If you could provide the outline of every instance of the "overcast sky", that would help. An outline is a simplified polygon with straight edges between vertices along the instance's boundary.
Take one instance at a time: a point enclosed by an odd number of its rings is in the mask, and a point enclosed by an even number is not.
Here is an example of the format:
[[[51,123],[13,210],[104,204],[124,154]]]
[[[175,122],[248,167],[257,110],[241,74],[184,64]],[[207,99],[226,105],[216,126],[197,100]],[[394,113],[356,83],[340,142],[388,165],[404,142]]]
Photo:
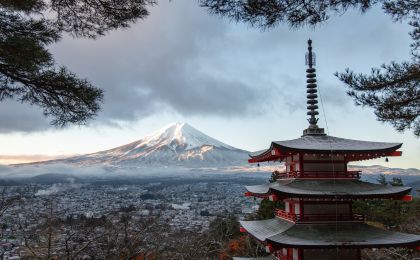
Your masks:
[[[237,24],[208,14],[193,1],[163,1],[151,10],[151,14],[145,21],[139,21],[129,29],[113,32],[97,40],[75,39],[68,37],[53,46],[51,50],[58,64],[67,66],[70,70],[106,90],[103,109],[97,118],[87,126],[58,129],[51,127],[39,109],[11,101],[0,103],[0,163],[10,158],[19,162],[19,155],[25,155],[24,160],[31,158],[49,158],[56,155],[81,154],[110,148],[133,141],[174,121],[186,122],[213,137],[236,147],[252,151],[267,148],[271,141],[297,138],[307,126],[306,116],[305,73],[304,55],[306,51],[308,37],[312,38],[314,50],[317,56],[317,77],[325,111],[320,111],[320,126],[326,128],[327,122],[330,135],[354,139],[378,141],[403,142],[403,158],[392,158],[387,164],[382,160],[368,161],[364,164],[382,164],[389,167],[420,168],[420,140],[415,138],[411,132],[397,133],[390,125],[377,122],[372,109],[356,107],[343,86],[332,74],[337,71],[342,71],[348,67],[358,72],[369,72],[371,67],[392,61],[409,60],[410,29],[407,24],[393,23],[379,8],[362,15],[355,11],[332,19],[314,30],[310,29],[291,30],[283,25],[265,32],[242,24]]]

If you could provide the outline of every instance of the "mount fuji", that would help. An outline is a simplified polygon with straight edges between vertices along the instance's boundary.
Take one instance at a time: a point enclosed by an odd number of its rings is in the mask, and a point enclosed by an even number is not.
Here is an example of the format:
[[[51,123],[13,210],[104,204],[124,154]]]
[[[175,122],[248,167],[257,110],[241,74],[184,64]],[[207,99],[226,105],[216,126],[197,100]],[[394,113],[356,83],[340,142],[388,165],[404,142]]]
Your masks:
[[[108,150],[68,158],[35,163],[35,164],[54,163],[61,163],[82,166],[90,166],[97,165],[121,167],[159,167],[178,166],[190,168],[214,167],[242,166],[247,164],[248,152],[231,146],[221,142],[205,134],[186,123],[173,123],[137,141]]]

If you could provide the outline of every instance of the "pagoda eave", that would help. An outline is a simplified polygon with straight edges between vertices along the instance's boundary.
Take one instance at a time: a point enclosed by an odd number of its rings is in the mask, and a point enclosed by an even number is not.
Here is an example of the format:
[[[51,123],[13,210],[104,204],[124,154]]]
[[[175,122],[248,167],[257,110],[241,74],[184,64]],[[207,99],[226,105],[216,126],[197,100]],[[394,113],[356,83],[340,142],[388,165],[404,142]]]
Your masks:
[[[340,138],[331,136],[305,136],[297,139],[284,141],[276,141],[272,142],[269,149],[259,151],[249,154],[250,158],[247,162],[252,163],[281,160],[288,156],[298,153],[317,154],[322,154],[345,155],[347,162],[373,159],[388,156],[402,156],[402,151],[395,151],[403,145],[400,143],[387,143],[363,141]]]
[[[275,235],[285,231],[290,228],[294,226],[294,223],[283,220],[279,218],[273,218],[271,219],[255,221],[239,221],[242,228],[251,235],[258,240],[262,242],[266,240],[267,238]]]
[[[382,199],[402,199],[411,192],[412,188],[403,186],[387,186],[378,184],[374,184],[357,180],[329,180],[299,179],[287,179],[267,184],[248,186],[244,186],[248,191],[248,196],[263,197],[267,197],[274,194],[279,199],[288,198],[297,198],[342,199],[369,199],[373,198]]]
[[[355,199],[393,199],[402,200],[402,198],[412,190],[409,190],[396,193],[388,194],[343,194],[339,193],[325,194],[308,194],[308,195],[296,193],[288,193],[284,192],[274,191],[268,195],[275,195],[279,199],[294,198],[298,198],[327,199],[338,199],[342,200]]]
[[[393,242],[377,244],[372,243],[366,244],[355,244],[344,242],[346,243],[339,243],[327,244],[329,243],[321,244],[317,244],[303,245],[287,243],[276,243],[269,240],[266,242],[271,245],[272,245],[274,250],[279,250],[283,248],[288,248],[311,249],[333,249],[337,248],[344,249],[357,249],[374,248],[378,248],[401,247],[407,247],[416,248],[419,241],[396,243]]]
[[[296,225],[285,232],[273,236],[266,239],[266,242],[270,244],[275,248],[282,248],[286,247],[316,249],[319,248],[371,248],[394,247],[414,247],[418,245],[420,241],[420,235],[407,234],[385,230],[362,223],[340,223],[336,225],[316,224],[304,224]]]
[[[297,224],[278,218],[274,218],[269,220],[249,221],[241,221],[240,223],[250,235],[265,243],[270,245],[276,250],[283,248],[305,248],[309,249],[328,248],[370,248],[393,247],[416,247],[420,242],[420,235],[408,234],[390,231],[371,226],[363,223],[342,223],[338,222],[334,225],[328,224]]]

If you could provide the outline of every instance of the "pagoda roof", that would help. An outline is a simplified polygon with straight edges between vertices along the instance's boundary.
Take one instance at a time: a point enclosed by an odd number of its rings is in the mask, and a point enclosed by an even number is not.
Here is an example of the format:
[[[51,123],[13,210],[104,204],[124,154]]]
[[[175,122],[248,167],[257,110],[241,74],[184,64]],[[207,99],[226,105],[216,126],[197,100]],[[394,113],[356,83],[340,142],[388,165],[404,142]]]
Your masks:
[[[273,219],[257,221],[240,221],[241,225],[245,228],[248,233],[260,240],[281,248],[289,247],[300,248],[325,248],[332,247],[355,248],[384,247],[407,246],[417,246],[420,242],[420,235],[408,234],[390,231],[378,228],[362,223],[347,223],[319,224],[294,224],[278,218]],[[275,234],[271,231],[273,223],[279,223],[279,227],[274,227]]]
[[[297,139],[282,141],[273,141],[269,149],[259,151],[248,154],[251,157],[250,162],[260,162],[273,160],[277,160],[289,155],[294,152],[321,153],[327,153],[347,154],[352,153],[365,155],[362,159],[370,159],[385,156],[392,156],[392,152],[398,149],[403,145],[401,143],[376,142],[347,139],[325,135],[305,135]],[[361,159],[357,157],[350,160],[351,161]],[[365,154],[369,154],[368,158]]]
[[[254,221],[240,221],[241,226],[249,233],[250,233],[256,238],[261,241],[265,241],[267,238],[275,235],[285,231],[290,228],[294,225],[294,223],[283,220],[279,218],[271,218],[273,219]]]
[[[401,186],[390,186],[365,182],[358,180],[334,180],[330,179],[326,180],[306,179],[285,179],[270,183],[261,185],[245,186],[249,192],[255,195],[268,195],[272,193],[280,196],[281,197],[289,198],[293,197],[298,198],[333,198],[337,197],[342,198],[397,198],[402,197],[411,191],[411,187]]]

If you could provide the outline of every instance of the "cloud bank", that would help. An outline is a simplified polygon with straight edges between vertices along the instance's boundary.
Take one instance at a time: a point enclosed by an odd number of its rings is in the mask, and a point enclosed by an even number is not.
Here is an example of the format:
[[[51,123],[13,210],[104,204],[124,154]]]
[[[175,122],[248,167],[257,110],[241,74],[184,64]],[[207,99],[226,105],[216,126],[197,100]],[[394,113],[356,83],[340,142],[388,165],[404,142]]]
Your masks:
[[[261,107],[257,104],[263,101],[264,94],[269,90],[265,85],[257,87],[246,80],[228,74],[218,54],[224,50],[224,44],[230,40],[227,23],[221,19],[208,15],[205,10],[184,1],[169,3],[163,2],[151,10],[151,15],[144,21],[139,21],[127,30],[116,31],[98,40],[74,39],[68,37],[51,48],[58,63],[67,66],[80,77],[84,77],[105,90],[104,107],[95,123],[107,124],[119,121],[133,121],[165,111],[175,112],[184,115],[209,115],[232,116],[261,112]],[[25,132],[38,131],[51,127],[38,109],[15,102],[1,103],[0,121],[7,118],[8,123],[0,127],[0,132],[21,131]],[[216,64],[207,64],[212,61]],[[236,66],[240,65],[238,60]]]
[[[207,116],[243,118],[247,116],[258,116],[268,111],[279,113],[305,109],[305,75],[303,58],[308,37],[313,36],[315,49],[321,60],[321,75],[325,75],[323,90],[325,102],[333,107],[343,109],[350,103],[342,87],[336,85],[332,73],[356,63],[358,72],[380,64],[377,57],[369,57],[379,48],[387,54],[383,57],[401,57],[401,51],[394,46],[409,46],[409,38],[403,30],[397,31],[390,19],[379,10],[372,10],[367,20],[356,12],[347,14],[341,20],[333,19],[315,32],[307,29],[292,31],[283,26],[264,32],[239,24],[231,23],[222,18],[210,15],[194,1],[161,1],[158,6],[152,8],[150,17],[143,21],[139,21],[129,29],[115,31],[97,40],[75,39],[68,37],[50,48],[58,64],[67,66],[70,70],[105,90],[103,110],[92,124],[117,124],[121,122],[133,122],[147,117],[158,116],[162,111],[188,116]],[[51,127],[39,109],[11,101],[0,103],[0,133],[42,131]],[[298,74],[290,68],[303,68]],[[358,38],[357,42],[347,40]],[[406,36],[401,38],[394,35]]]

